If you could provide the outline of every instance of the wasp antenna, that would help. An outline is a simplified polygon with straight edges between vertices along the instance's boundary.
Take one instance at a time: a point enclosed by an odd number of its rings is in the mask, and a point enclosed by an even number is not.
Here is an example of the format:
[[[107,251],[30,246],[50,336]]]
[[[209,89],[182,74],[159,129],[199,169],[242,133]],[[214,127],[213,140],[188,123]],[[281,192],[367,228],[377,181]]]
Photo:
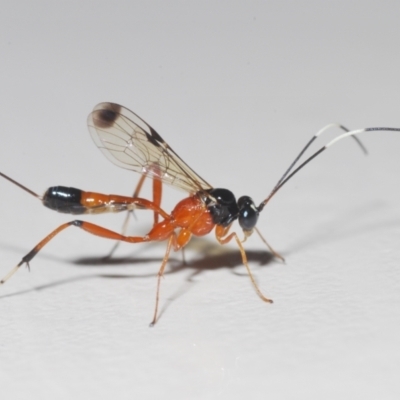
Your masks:
[[[8,176],[0,172],[0,176],[1,176],[12,183],[19,187],[33,196],[41,200],[42,200],[42,197],[37,194],[23,185],[18,182],[14,180]]]
[[[400,128],[378,127],[370,128],[366,128],[350,131],[346,128],[341,125],[331,124],[324,128],[320,131],[310,140],[302,151],[282,177],[275,186],[268,197],[262,202],[258,208],[260,212],[268,202],[283,185],[289,180],[301,169],[313,159],[325,150],[331,146],[335,143],[347,137],[353,137],[356,139],[355,135],[365,132],[380,131],[395,131],[400,132]],[[289,175],[289,173],[303,153],[316,138],[320,134],[332,126],[337,126],[346,131],[347,132],[340,135],[329,142],[313,154],[301,164],[293,171]],[[358,140],[359,144],[365,153],[368,153],[362,143]]]
[[[282,182],[290,172],[313,142],[323,133],[332,128],[339,128],[346,132],[350,132],[350,130],[340,124],[332,123],[327,125],[318,131],[310,140],[305,146],[294,160],[286,171],[277,183],[274,188],[274,190],[278,188]],[[367,149],[359,139],[359,137],[353,136],[354,139],[360,147],[363,152],[367,155],[368,153]]]

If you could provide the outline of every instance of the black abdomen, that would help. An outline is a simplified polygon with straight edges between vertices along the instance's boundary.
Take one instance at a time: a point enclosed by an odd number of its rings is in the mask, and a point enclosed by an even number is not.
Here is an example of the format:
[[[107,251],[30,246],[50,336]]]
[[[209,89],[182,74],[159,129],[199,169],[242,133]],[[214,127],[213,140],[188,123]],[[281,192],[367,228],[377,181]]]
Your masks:
[[[86,207],[81,205],[82,191],[79,189],[68,187],[58,186],[50,187],[45,193],[43,197],[43,205],[51,209],[62,213],[77,214],[83,214],[87,211]]]

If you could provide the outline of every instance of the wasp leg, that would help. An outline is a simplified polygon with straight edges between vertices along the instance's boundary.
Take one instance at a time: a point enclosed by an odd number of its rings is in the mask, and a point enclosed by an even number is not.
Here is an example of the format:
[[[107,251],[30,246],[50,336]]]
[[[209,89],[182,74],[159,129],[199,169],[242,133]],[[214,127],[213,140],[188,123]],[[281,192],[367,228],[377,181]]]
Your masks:
[[[132,237],[119,234],[97,225],[88,222],[77,220],[62,224],[48,235],[33,248],[29,253],[25,255],[17,265],[0,281],[0,285],[5,283],[23,264],[27,264],[29,268],[29,263],[43,247],[59,233],[70,226],[76,226],[92,234],[113,240],[124,241],[132,243],[145,242],[155,240],[164,240],[169,237],[170,231],[174,229],[168,222],[170,216],[157,205],[145,199],[132,199],[132,204],[143,207],[143,208],[152,210],[156,213],[160,214],[165,218],[166,224],[162,225],[160,229],[154,229],[147,235],[143,237]]]
[[[242,257],[242,261],[246,268],[251,281],[257,293],[262,300],[269,303],[273,303],[272,300],[264,296],[257,284],[254,278],[250,268],[248,264],[246,253],[244,248],[239,238],[235,232],[228,234],[230,226],[226,227],[218,226],[216,228],[216,237],[218,241],[221,245],[225,244],[229,242],[233,239],[235,239],[239,248]]]
[[[156,177],[157,173],[159,169],[157,165],[151,168],[155,170],[155,175],[152,180],[153,180],[153,203],[159,207],[160,207],[162,198],[162,181]],[[144,181],[148,175],[144,173],[140,178],[133,194],[132,197],[135,198],[139,197]],[[134,214],[134,210],[126,212],[126,216],[122,226],[121,234],[125,236],[127,232],[130,216]],[[117,249],[121,241],[117,241],[106,256],[105,255],[104,259],[110,259]],[[158,223],[159,219],[159,214],[154,210],[154,224]]]
[[[283,256],[282,256],[276,251],[272,248],[261,233],[257,228],[256,226],[255,229],[255,230],[261,239],[268,248],[270,252],[271,252],[274,257],[280,259],[284,264],[285,262],[285,260]]]

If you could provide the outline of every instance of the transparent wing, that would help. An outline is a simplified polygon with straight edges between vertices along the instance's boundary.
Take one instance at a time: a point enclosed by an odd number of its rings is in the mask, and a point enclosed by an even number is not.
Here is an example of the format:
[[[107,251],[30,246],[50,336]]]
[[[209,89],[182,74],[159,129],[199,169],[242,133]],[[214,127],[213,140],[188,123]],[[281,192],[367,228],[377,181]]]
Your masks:
[[[163,182],[184,190],[190,193],[206,191],[213,188],[191,169],[169,146],[153,128],[133,112],[122,106],[112,103],[99,103],[88,117],[88,127],[94,142],[109,160],[120,167],[138,172],[147,176],[159,178]]]

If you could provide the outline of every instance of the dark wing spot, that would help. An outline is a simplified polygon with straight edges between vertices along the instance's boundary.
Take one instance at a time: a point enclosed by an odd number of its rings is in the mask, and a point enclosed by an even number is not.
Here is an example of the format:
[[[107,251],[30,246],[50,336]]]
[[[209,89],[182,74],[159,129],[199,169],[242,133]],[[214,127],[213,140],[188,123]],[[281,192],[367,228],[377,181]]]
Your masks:
[[[160,143],[166,144],[159,134],[152,128],[150,126],[151,133],[154,139],[158,141]]]
[[[104,129],[107,128],[112,127],[115,122],[120,114],[121,106],[112,103],[108,103],[104,109],[94,111],[92,115],[93,116],[93,120],[95,127]]]
[[[150,133],[145,132],[147,138],[149,142],[153,144],[155,146],[160,147],[161,144],[165,144],[165,143],[161,137],[153,128],[149,127],[151,135]]]

